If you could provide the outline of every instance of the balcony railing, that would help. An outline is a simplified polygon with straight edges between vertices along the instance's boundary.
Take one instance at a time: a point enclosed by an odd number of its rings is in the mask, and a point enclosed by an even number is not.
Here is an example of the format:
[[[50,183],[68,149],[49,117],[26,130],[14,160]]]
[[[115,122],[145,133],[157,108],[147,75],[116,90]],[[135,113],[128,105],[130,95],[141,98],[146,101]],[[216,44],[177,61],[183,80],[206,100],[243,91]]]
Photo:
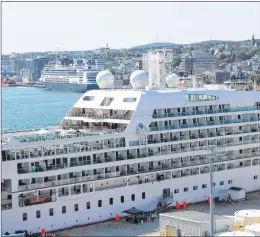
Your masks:
[[[142,168],[136,169],[138,168],[131,168],[127,171],[123,170],[122,171],[102,173],[94,175],[81,176],[77,177],[58,180],[52,181],[48,181],[40,183],[29,184],[19,185],[18,187],[18,191],[22,191],[34,189],[44,188],[54,186],[71,184],[75,184],[88,181],[96,181],[110,178],[123,177],[121,178],[131,175],[137,175],[154,172],[164,171],[177,169],[182,168],[191,168],[195,166],[201,165],[205,165],[209,164],[209,159],[205,157],[206,158],[189,161],[181,162],[182,161],[170,163],[164,163],[159,166],[150,167],[146,166]],[[238,154],[226,155],[222,154],[215,157],[213,161],[216,165],[224,161],[230,161],[248,158],[259,158],[260,152],[255,152],[253,153]],[[253,165],[260,165],[260,159],[254,160]],[[216,167],[217,171],[223,170],[223,167]],[[208,168],[202,168],[203,173],[207,172]],[[251,166],[251,161],[246,164],[246,166]],[[192,171],[194,175],[199,173],[196,171]],[[97,189],[102,191],[102,188]],[[233,165],[228,165],[229,167]]]
[[[7,203],[9,204],[2,204],[1,207],[2,212],[3,210],[7,210],[12,208],[12,203]]]
[[[199,151],[205,149],[206,149],[207,145],[200,145],[202,146],[187,147],[183,147],[181,148],[175,147],[171,150],[163,150],[154,152],[152,151],[146,153],[138,154],[140,155],[133,154],[129,154],[124,157],[123,156],[119,156],[115,158],[97,159],[95,163],[99,163],[97,164],[112,162],[124,160],[137,159],[154,156],[165,155],[170,154],[183,153],[193,151]],[[61,169],[78,166],[91,165],[90,161],[84,161],[82,162],[71,162],[69,167],[68,164],[47,166],[47,167],[40,166],[36,169],[28,168],[21,168],[17,169],[18,174],[26,173],[41,172],[56,170]],[[228,141],[227,139],[226,143],[220,144],[218,145],[222,147],[227,147],[241,145],[260,143],[260,137],[256,137],[247,140],[241,141]],[[213,143],[209,145],[217,145]]]
[[[245,131],[241,130],[237,130],[221,132],[217,132],[213,133],[214,132],[208,133],[210,134],[203,133],[187,136],[177,136],[165,138],[158,138],[150,139],[148,140],[148,144],[153,144],[170,142],[177,141],[182,141],[189,140],[198,139],[210,137],[226,136],[230,136],[238,134],[245,134],[257,132],[260,132],[260,130],[256,129],[250,129]]]
[[[149,130],[151,131],[155,131],[172,130],[177,129],[192,128],[208,126],[220,125],[231,124],[241,123],[248,122],[260,121],[260,117],[255,117],[257,118],[240,119],[224,120],[215,121],[203,122],[187,124],[179,124],[166,126],[162,126],[150,127]]]
[[[64,133],[60,132],[60,133],[51,132],[46,134],[40,134],[34,133],[26,134],[25,132],[19,135],[14,134],[10,133],[6,133],[4,138],[2,139],[6,139],[6,143],[8,144],[8,136],[10,136],[16,139],[22,143],[39,142],[41,142],[53,140],[62,140],[67,139],[87,137],[91,136],[104,135],[108,135],[112,134],[121,133],[124,131],[124,128],[112,129],[107,128],[109,127],[98,127],[97,129],[77,126],[79,127],[74,127],[74,130],[64,130]],[[84,129],[80,131],[78,129]]]
[[[127,115],[122,115],[118,114],[112,115],[105,114],[101,115],[90,114],[84,113],[72,113],[71,115],[67,115],[67,117],[85,117],[91,119],[115,119],[130,120],[131,118],[131,116]]]
[[[243,107],[233,108],[223,109],[205,110],[194,111],[188,112],[190,111],[184,112],[167,113],[163,114],[153,114],[152,116],[154,119],[161,118],[175,117],[190,116],[208,114],[217,114],[222,113],[237,112],[252,111],[256,110],[260,110],[260,107],[258,106],[253,106],[249,107]]]

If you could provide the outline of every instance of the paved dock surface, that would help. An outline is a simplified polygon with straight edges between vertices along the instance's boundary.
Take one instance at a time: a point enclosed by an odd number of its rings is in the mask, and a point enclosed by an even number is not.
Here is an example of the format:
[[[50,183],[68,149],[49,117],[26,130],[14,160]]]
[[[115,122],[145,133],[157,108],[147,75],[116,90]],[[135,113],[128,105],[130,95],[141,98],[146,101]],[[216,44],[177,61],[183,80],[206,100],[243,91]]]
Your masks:
[[[66,237],[75,236],[159,236],[159,220],[157,219],[153,222],[148,222],[141,224],[136,225],[122,221],[117,224],[113,221],[82,227],[61,231],[55,232],[56,236],[68,236]],[[234,219],[234,213],[239,210],[252,209],[260,209],[260,192],[254,193],[248,195],[248,201],[242,201],[236,204],[231,204],[217,203],[215,206],[215,215],[223,215]],[[205,203],[194,204],[184,209],[175,210],[175,208],[167,211],[172,212],[178,211],[178,212],[187,210],[192,211],[196,211],[200,212],[209,213],[209,204],[205,202]]]

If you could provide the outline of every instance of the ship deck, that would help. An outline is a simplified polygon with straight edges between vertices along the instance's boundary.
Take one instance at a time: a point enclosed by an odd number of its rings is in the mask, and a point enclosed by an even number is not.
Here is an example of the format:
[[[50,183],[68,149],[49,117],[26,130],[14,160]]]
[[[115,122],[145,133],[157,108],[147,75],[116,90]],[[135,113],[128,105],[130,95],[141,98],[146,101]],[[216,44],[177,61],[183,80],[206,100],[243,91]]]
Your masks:
[[[80,128],[70,129],[62,129],[58,127],[50,127],[52,128],[49,128],[38,130],[17,131],[2,133],[2,145],[9,144],[8,140],[9,138],[13,138],[19,142],[23,143],[36,142],[46,141],[53,140],[59,140],[72,138],[79,137],[86,137],[91,136],[106,135],[118,133],[122,132],[122,129],[109,129],[105,127],[101,127],[98,129],[85,128],[85,129]]]

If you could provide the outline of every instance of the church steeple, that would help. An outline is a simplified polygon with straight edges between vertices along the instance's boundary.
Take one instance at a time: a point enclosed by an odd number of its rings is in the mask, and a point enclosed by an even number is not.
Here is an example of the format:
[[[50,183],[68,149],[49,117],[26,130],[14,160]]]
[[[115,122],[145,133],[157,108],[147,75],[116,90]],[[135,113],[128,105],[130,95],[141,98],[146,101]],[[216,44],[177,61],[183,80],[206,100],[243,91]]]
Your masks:
[[[251,40],[251,48],[253,48],[255,44],[256,40],[255,42],[254,33]]]

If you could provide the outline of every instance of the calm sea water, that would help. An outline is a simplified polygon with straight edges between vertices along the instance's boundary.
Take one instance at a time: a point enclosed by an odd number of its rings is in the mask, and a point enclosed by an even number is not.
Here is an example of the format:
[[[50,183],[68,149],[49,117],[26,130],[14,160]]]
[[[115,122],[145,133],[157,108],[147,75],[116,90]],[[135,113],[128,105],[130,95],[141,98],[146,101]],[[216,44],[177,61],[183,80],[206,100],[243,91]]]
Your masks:
[[[78,93],[58,92],[52,91],[48,91],[43,88],[17,87],[2,87],[2,130],[18,130],[36,128],[40,128],[48,126],[57,126],[61,121],[66,114],[82,95],[83,94]]]

